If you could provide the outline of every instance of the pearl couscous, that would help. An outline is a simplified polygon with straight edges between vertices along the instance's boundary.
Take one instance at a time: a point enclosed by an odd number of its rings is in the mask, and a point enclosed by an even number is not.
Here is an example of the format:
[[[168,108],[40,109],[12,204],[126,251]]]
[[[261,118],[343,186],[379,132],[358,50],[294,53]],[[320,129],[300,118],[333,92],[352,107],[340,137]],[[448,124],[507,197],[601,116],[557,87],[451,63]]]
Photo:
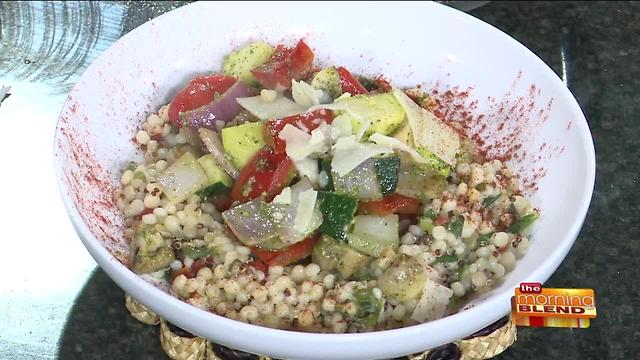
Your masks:
[[[381,78],[356,77],[343,67],[314,68],[312,52],[302,40],[293,48],[255,43],[229,54],[223,65],[223,73],[195,78],[167,105],[148,116],[133,138],[144,154],[144,163],[130,163],[123,171],[114,198],[125,219],[125,236],[130,242],[130,267],[137,273],[166,281],[173,294],[194,306],[228,318],[268,327],[313,332],[362,332],[402,327],[438,319],[458,310],[469,297],[495,287],[525,253],[529,242],[526,229],[540,214],[518,190],[516,179],[502,161],[482,159],[469,142],[433,114],[434,101],[418,89],[398,90]]]

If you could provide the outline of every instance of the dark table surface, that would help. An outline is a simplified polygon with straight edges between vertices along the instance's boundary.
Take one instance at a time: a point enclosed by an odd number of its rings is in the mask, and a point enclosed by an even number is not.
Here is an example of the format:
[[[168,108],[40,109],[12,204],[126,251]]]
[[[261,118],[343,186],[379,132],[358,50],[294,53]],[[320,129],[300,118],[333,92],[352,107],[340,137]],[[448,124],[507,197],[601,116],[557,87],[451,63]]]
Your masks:
[[[0,171],[0,183],[4,193],[0,216],[3,231],[0,290],[0,359],[165,359],[159,345],[157,328],[140,324],[130,317],[123,305],[124,293],[94,263],[74,233],[57,194],[51,163],[52,136],[58,112],[70,88],[90,62],[121,36],[149,19],[182,5],[178,2],[118,2],[81,2],[83,3],[0,2],[0,85],[12,85],[11,95],[0,107],[0,120],[6,136],[0,143],[4,155],[24,148],[23,155],[2,156],[6,166],[17,166],[19,176],[4,176],[6,169]],[[517,342],[498,358],[505,359],[640,359],[640,317],[635,309],[640,303],[640,235],[640,168],[638,148],[640,136],[640,2],[525,2],[513,3],[492,2],[468,12],[514,37],[543,59],[568,85],[584,111],[594,138],[597,161],[596,187],[585,224],[572,250],[547,285],[554,287],[595,288],[599,314],[589,329],[519,328]],[[32,216],[37,216],[44,225],[34,227]],[[457,4],[467,9],[475,4]],[[32,140],[25,150],[24,139]]]

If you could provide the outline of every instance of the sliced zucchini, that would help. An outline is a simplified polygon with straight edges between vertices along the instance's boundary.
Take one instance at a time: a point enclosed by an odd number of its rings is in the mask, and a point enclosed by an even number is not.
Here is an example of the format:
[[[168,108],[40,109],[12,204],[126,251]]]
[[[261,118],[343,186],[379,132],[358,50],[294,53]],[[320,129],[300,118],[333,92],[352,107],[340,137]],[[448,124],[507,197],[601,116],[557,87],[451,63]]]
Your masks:
[[[339,194],[332,192],[321,192],[319,195],[321,200],[320,209],[322,213],[323,221],[319,228],[320,232],[328,235],[335,239],[342,241],[346,241],[346,235],[349,228],[353,223],[358,205],[357,199],[352,196],[344,194]]]
[[[394,193],[397,185],[400,166],[400,156],[395,155],[375,159],[374,162],[377,177],[380,188],[383,195],[388,195]]]
[[[388,216],[366,215],[359,215],[355,217],[353,233],[348,235],[348,245],[361,252],[374,257],[379,257],[385,248],[390,247],[394,249],[399,246],[399,219],[398,215],[393,214]]]

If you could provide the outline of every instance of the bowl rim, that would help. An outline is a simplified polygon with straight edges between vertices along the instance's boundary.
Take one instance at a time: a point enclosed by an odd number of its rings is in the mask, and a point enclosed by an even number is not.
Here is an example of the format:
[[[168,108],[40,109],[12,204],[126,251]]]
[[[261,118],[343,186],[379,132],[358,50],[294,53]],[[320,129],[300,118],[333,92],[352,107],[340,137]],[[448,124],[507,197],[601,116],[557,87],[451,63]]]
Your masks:
[[[293,352],[284,350],[287,346],[265,350],[265,346],[252,346],[266,341],[252,342],[253,337],[268,337],[268,342],[279,345],[288,342],[300,344],[313,344],[315,348],[327,349],[329,345],[346,344],[351,347],[368,346],[376,343],[389,344],[409,338],[416,339],[427,333],[437,341],[430,341],[437,346],[451,341],[450,337],[436,331],[443,326],[457,329],[456,333],[466,336],[490,324],[509,312],[509,300],[513,292],[505,291],[493,294],[471,309],[430,322],[396,329],[362,333],[334,334],[301,332],[269,328],[233,320],[195,307],[155,287],[144,280],[115,258],[90,231],[75,207],[64,181],[63,164],[57,144],[61,135],[62,118],[71,101],[70,96],[76,91],[95,63],[108,56],[114,46],[135,36],[149,27],[151,22],[159,23],[187,11],[194,11],[200,7],[218,5],[196,2],[170,11],[142,24],[116,41],[97,58],[83,74],[70,92],[61,110],[56,127],[54,142],[54,156],[57,185],[71,221],[80,239],[101,268],[126,292],[169,321],[196,334],[203,333],[205,326],[192,326],[183,314],[190,314],[205,323],[215,324],[218,329],[215,340],[224,345],[256,353],[267,352],[276,356],[290,357]],[[413,6],[424,6],[434,10],[446,12],[448,16],[459,17],[478,26],[484,26],[508,43],[510,48],[531,59],[530,67],[540,72],[558,91],[557,100],[570,105],[568,112],[578,132],[586,162],[586,190],[580,199],[579,210],[575,215],[565,237],[559,242],[559,246],[530,274],[528,281],[545,282],[559,266],[573,245],[585,220],[592,196],[595,183],[595,150],[592,137],[585,117],[575,97],[550,67],[524,45],[494,26],[465,13],[441,4],[429,2],[425,3],[412,3]],[[414,340],[411,346],[403,346],[406,354],[424,350],[424,346]],[[344,358],[348,354],[329,351],[322,358]],[[395,355],[397,351],[375,352],[381,355]],[[245,340],[239,340],[230,333],[240,332]],[[383,5],[395,4],[384,1]],[[356,351],[351,354],[361,353]]]

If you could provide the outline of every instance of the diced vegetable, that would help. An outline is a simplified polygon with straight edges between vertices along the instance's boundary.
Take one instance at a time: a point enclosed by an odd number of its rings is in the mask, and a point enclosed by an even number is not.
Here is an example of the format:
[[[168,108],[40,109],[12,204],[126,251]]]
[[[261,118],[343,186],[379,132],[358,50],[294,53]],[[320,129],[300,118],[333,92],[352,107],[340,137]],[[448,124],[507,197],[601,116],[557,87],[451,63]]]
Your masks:
[[[319,236],[313,236],[296,243],[282,250],[274,251],[256,250],[255,248],[252,250],[254,254],[269,266],[281,265],[284,266],[297,262],[311,255],[312,252],[315,245],[318,241]]]
[[[321,109],[315,111],[274,120],[267,121],[265,129],[268,135],[266,140],[273,146],[275,153],[281,153],[286,151],[286,141],[278,136],[285,126],[289,124],[309,134],[315,129],[323,123],[330,124],[333,120],[333,112],[330,110]]]
[[[415,150],[425,159],[425,165],[419,165],[422,166],[428,166],[427,169],[433,172],[438,175],[445,177],[449,176],[453,168],[424,147],[419,147]]]
[[[331,160],[326,158],[320,160],[320,169],[319,182],[320,190],[325,191],[333,191],[334,189],[333,179],[331,171]]]
[[[333,161],[332,164],[332,175],[334,187],[336,192],[341,193],[348,194],[362,200],[378,200],[382,199],[382,191],[376,175],[375,162],[373,158],[370,158],[345,175],[341,177],[336,170]]]
[[[382,200],[377,201],[361,202],[359,206],[359,212],[363,214],[383,215],[396,214],[414,214],[417,212],[420,201],[419,199],[408,197],[398,194],[386,195]]]
[[[399,194],[410,197],[419,198],[425,197],[432,198],[437,197],[446,189],[447,183],[446,178],[429,170],[429,169],[418,164],[415,164],[410,166],[401,168],[399,174],[398,183],[396,191]]]
[[[382,276],[378,280],[378,285],[385,295],[392,297],[400,301],[415,299],[423,292],[424,285],[427,278],[425,270],[415,259],[403,255],[393,263],[390,267],[386,269]]]
[[[260,122],[254,123],[247,123],[222,129],[221,133],[223,146],[226,154],[231,160],[235,167],[241,169],[249,162],[248,161],[266,145],[263,134],[264,130],[264,123]]]
[[[294,48],[288,48],[282,45],[277,46],[273,55],[269,61],[263,65],[251,70],[251,72],[264,88],[283,90],[290,88],[292,79],[299,80],[304,78],[310,73],[314,55],[312,51],[303,40],[300,40]]]
[[[287,214],[286,205],[267,204],[263,199],[255,199],[222,212],[222,216],[226,224],[236,236],[244,245],[251,246],[279,237],[279,224]]]
[[[229,175],[219,166],[214,155],[210,154],[206,154],[198,159],[198,162],[201,166],[205,172],[207,176],[209,181],[209,185],[214,185],[219,183],[227,187],[231,187],[233,181]]]
[[[228,175],[235,179],[239,175],[238,171],[232,163],[225,156],[223,146],[220,138],[218,133],[208,129],[202,128],[197,130],[202,141],[205,145],[207,149],[215,159],[217,163],[221,166]]]
[[[341,85],[340,76],[338,72],[335,67],[329,67],[322,70],[315,74],[311,83],[312,87],[326,92],[334,99],[342,94],[342,89]]]
[[[255,42],[231,53],[224,59],[223,66],[223,70],[224,74],[234,76],[252,86],[258,85],[257,81],[251,72],[251,70],[264,64],[270,60],[274,52],[274,48],[270,45],[264,42]]]
[[[321,237],[315,246],[312,253],[312,261],[320,266],[323,271],[329,271],[337,270],[343,279],[346,279],[353,275],[357,270],[367,264],[370,258],[345,245],[341,244],[327,235]]]
[[[353,197],[349,195],[330,192],[323,192],[319,194],[321,202],[320,207],[323,219],[322,225],[318,228],[320,232],[328,235],[337,240],[346,241],[346,235],[354,220],[357,207],[357,200]]]
[[[395,155],[375,159],[374,162],[377,178],[383,195],[388,195],[395,192],[398,180],[398,176],[400,165],[400,157]]]
[[[209,184],[209,179],[203,169],[195,158],[192,153],[186,152],[177,160],[160,174],[157,180],[161,187],[163,192],[172,203],[179,203],[205,187]]]
[[[460,237],[461,235],[464,224],[464,218],[462,217],[457,217],[454,221],[450,222],[447,229],[457,237]]]
[[[484,207],[487,208],[491,207],[501,196],[502,194],[501,193],[494,195],[485,197],[482,202]]]
[[[186,87],[179,91],[170,103],[168,112],[170,121],[178,127],[182,127],[182,121],[180,117],[180,113],[190,110],[196,109],[211,103],[217,97],[216,94],[223,94],[236,82],[236,78],[231,76],[211,75],[200,77],[190,80]]]
[[[227,122],[232,120],[242,111],[242,107],[236,102],[237,98],[244,98],[253,95],[254,91],[241,81],[236,81],[230,88],[210,102],[198,108],[180,113],[181,123],[188,123],[192,129],[205,128],[212,129],[216,129],[216,121],[222,121]]]
[[[538,212],[534,212],[529,214],[522,216],[513,224],[508,227],[506,231],[513,233],[521,233],[540,217]]]
[[[151,226],[139,226],[135,231],[132,245],[133,261],[132,267],[133,271],[139,274],[150,273],[158,271],[167,268],[175,258],[173,251],[167,244],[162,236],[156,229]]]
[[[298,104],[279,93],[273,101],[265,101],[263,97],[260,96],[237,98],[237,102],[245,109],[258,118],[262,120],[278,119],[302,113],[306,111],[306,108]]]
[[[355,219],[353,233],[348,235],[348,244],[355,249],[370,256],[379,257],[382,252],[386,247],[397,248],[399,245],[399,219],[397,215],[378,216],[374,215],[358,215]]]
[[[256,199],[232,208],[222,213],[225,222],[240,241],[249,246],[267,243],[267,248],[271,248],[280,241],[288,246],[303,240],[313,233],[322,224],[322,216],[318,202],[310,200],[309,194],[315,192],[307,181],[302,180],[291,187],[291,200],[290,204],[274,202],[268,204],[262,199]],[[300,218],[306,221],[298,220]]]
[[[364,94],[368,93],[367,89],[361,85],[359,81],[344,67],[338,67],[337,70],[339,77],[342,92],[344,93],[348,92],[352,95]]]
[[[444,316],[450,299],[454,292],[449,288],[430,279],[427,279],[420,299],[411,315],[411,319],[421,322],[436,320]]]
[[[284,154],[275,154],[271,149],[267,148],[255,154],[242,170],[233,186],[231,193],[232,198],[237,201],[245,201],[263,196],[268,202],[285,187],[290,179],[293,168],[291,160]]]
[[[384,301],[382,297],[376,297],[373,289],[365,286],[358,286],[354,291],[354,300],[356,307],[356,313],[354,317],[356,324],[361,326],[370,327],[375,325],[384,307]]]
[[[365,137],[375,133],[379,133],[385,135],[392,133],[401,125],[405,118],[405,112],[393,95],[390,93],[383,93],[381,94],[365,94],[353,96],[340,101],[346,110],[353,118],[352,124],[354,131],[358,131],[365,121],[371,124],[365,133]]]
[[[230,191],[230,187],[220,182],[219,182],[212,185],[210,185],[196,192],[196,193],[204,202],[211,198],[228,193]]]

